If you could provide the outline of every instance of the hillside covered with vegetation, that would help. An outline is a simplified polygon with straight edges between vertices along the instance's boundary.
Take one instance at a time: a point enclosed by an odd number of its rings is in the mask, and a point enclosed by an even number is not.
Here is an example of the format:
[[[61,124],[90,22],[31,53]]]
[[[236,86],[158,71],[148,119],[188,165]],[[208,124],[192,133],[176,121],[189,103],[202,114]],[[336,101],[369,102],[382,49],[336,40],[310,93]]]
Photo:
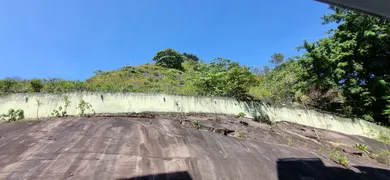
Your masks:
[[[155,64],[146,64],[138,66],[125,66],[117,70],[104,72],[99,70],[95,71],[95,75],[84,81],[70,81],[56,78],[24,80],[15,78],[7,78],[0,81],[0,94],[34,92],[59,93],[74,91],[127,92],[162,93],[184,95],[221,96],[236,98],[240,100],[259,100],[273,104],[297,105],[304,107],[312,107],[356,117],[383,124],[389,124],[390,106],[390,22],[387,20],[336,7],[331,7],[334,13],[325,15],[322,20],[324,24],[337,23],[337,28],[329,30],[327,37],[314,42],[305,42],[298,49],[305,51],[301,56],[285,58],[281,53],[276,53],[270,57],[269,65],[260,68],[248,67],[231,60],[219,57],[206,63],[194,54],[188,53],[180,53],[173,49],[167,49],[159,51],[152,57]]]

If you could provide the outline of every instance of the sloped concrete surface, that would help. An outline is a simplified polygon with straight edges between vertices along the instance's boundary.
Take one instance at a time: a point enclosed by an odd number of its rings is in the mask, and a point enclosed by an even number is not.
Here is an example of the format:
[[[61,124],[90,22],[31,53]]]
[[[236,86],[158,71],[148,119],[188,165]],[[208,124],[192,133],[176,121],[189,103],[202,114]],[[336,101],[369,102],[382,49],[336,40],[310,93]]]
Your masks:
[[[256,179],[277,179],[281,180],[300,179],[390,179],[388,168],[368,159],[354,161],[350,168],[343,167],[306,148],[295,147],[287,145],[278,130],[270,130],[269,126],[241,119],[247,123],[238,123],[238,119],[226,117],[216,121],[208,117],[185,117],[191,122],[195,119],[200,119],[201,124],[210,125],[215,130],[200,130],[186,126],[183,120],[172,118],[153,118],[96,117],[92,118],[68,118],[40,121],[21,122],[0,124],[0,179],[119,179]],[[238,138],[216,133],[215,129],[221,128],[228,125],[235,131],[247,132],[247,138]]]

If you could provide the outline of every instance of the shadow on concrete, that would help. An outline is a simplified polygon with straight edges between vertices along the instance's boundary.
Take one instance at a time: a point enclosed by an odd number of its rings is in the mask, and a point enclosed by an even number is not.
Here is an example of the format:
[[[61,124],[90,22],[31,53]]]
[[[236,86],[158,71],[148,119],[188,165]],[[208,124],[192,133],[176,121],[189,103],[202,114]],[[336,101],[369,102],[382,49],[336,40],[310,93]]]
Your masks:
[[[281,180],[338,180],[390,180],[390,170],[369,167],[355,166],[350,168],[355,170],[353,171],[347,168],[335,167],[329,167],[325,166],[321,159],[317,158],[309,158],[305,159],[299,158],[286,158],[277,160],[277,165],[278,179]]]
[[[181,171],[183,172],[164,173],[160,174],[156,174],[141,176],[134,177],[128,178],[121,178],[116,180],[192,180],[192,179],[189,173],[185,171]]]

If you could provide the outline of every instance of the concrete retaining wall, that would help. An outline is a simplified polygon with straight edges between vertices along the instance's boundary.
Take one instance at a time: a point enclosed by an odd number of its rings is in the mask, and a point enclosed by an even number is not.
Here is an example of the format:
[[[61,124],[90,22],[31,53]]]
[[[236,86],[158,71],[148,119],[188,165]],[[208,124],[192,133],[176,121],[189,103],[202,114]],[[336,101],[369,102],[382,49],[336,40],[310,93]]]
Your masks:
[[[268,115],[271,121],[288,121],[319,128],[333,130],[339,132],[350,134],[366,136],[375,136],[380,132],[390,133],[389,129],[358,119],[353,120],[348,118],[342,118],[334,115],[317,112],[313,110],[308,110],[288,108],[279,108],[266,106],[254,103],[246,103],[227,98],[194,97],[157,94],[127,93],[106,93],[102,94],[89,92],[77,92],[65,94],[13,94],[0,97],[0,114],[6,113],[11,108],[24,110],[26,118],[37,118],[37,113],[39,117],[46,117],[51,116],[52,111],[60,106],[64,105],[63,97],[68,96],[71,103],[67,110],[69,115],[78,115],[80,111],[76,108],[81,99],[91,104],[96,113],[113,113],[136,112],[181,112],[212,113],[232,114],[236,115],[241,112],[245,112],[248,118],[253,110],[261,111]],[[36,100],[40,100],[43,104],[38,108]]]

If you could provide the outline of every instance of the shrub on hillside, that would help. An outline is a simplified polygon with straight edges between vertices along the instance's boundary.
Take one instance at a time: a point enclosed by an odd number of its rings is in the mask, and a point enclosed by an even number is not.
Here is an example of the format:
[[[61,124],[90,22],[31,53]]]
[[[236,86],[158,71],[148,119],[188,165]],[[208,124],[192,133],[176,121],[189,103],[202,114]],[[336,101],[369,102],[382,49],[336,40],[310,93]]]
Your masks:
[[[184,60],[184,57],[180,53],[173,49],[169,48],[168,49],[162,50],[157,52],[155,56],[153,57],[153,61],[157,62],[156,63],[156,65],[164,67],[182,70],[183,69],[182,65],[181,65]]]

